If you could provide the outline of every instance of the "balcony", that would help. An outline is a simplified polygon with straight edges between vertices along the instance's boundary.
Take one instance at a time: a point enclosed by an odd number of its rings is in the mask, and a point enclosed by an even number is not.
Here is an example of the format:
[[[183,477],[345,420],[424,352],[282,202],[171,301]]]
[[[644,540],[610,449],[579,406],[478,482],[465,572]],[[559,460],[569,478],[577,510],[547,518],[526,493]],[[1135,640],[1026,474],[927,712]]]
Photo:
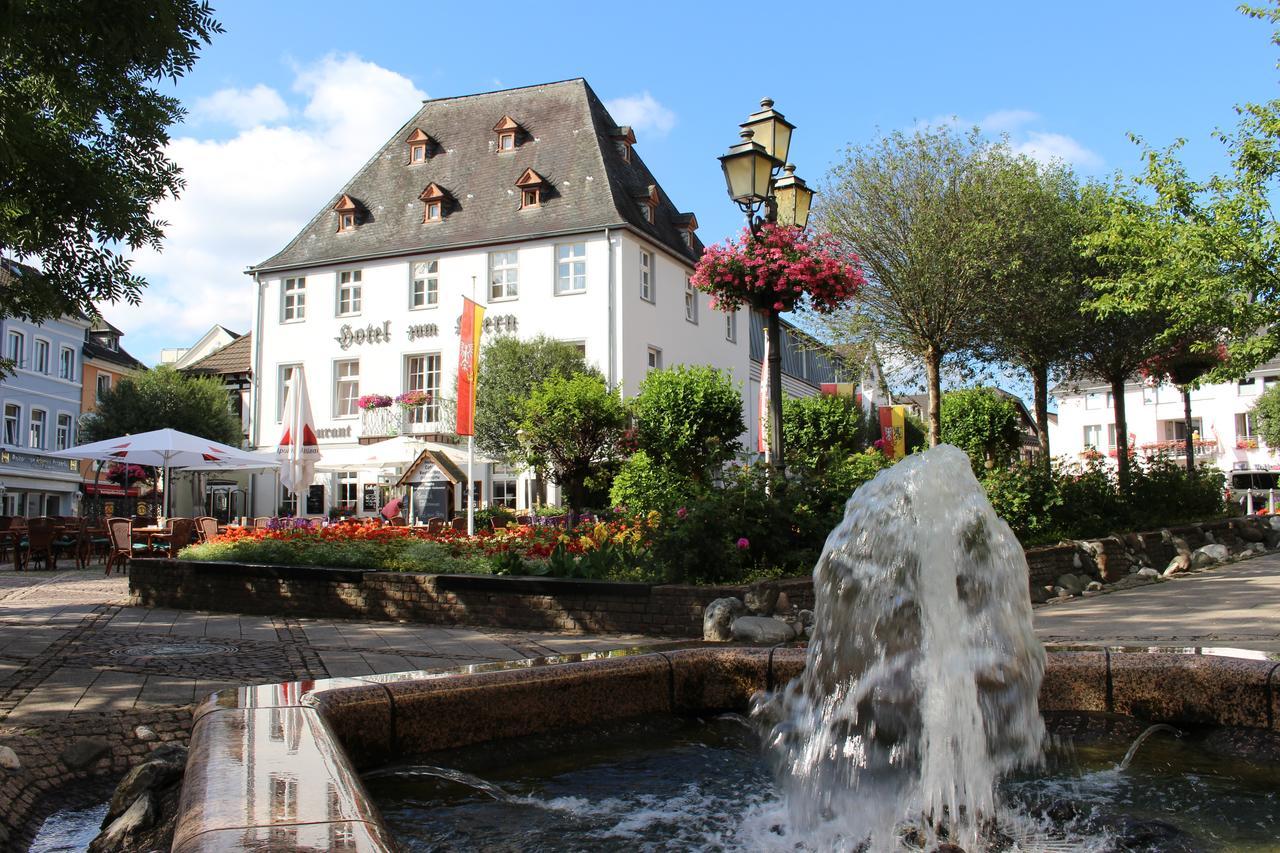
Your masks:
[[[452,410],[446,405],[449,401],[441,400],[438,405],[430,407],[423,406],[407,408],[397,404],[386,407],[361,410],[360,439],[382,439],[404,435],[430,437],[452,432],[452,419],[446,420],[446,413]]]
[[[1138,446],[1141,451],[1149,455],[1161,454],[1179,458],[1185,458],[1185,440],[1179,439],[1145,443]],[[1213,456],[1217,454],[1218,442],[1211,440],[1193,440],[1193,452],[1197,458]]]

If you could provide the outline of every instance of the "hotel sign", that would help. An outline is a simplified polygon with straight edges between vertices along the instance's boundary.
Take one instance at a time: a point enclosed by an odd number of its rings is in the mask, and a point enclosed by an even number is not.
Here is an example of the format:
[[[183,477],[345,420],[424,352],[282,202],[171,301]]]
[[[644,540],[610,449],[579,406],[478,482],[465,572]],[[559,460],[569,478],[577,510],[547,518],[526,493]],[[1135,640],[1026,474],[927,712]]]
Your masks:
[[[28,453],[6,451],[0,451],[0,464],[37,470],[54,471],[77,471],[79,463],[74,460],[69,460]]]
[[[369,323],[365,328],[353,329],[350,324],[345,324],[341,327],[338,335],[335,340],[343,350],[347,350],[353,345],[358,345],[390,342],[390,329],[391,321],[383,321],[381,327]]]

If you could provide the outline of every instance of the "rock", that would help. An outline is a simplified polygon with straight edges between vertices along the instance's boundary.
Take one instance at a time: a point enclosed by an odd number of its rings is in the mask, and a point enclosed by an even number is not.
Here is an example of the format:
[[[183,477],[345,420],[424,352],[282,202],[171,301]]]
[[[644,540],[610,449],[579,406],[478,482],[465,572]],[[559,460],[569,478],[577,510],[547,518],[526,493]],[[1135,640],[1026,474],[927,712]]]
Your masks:
[[[753,615],[766,616],[774,611],[779,594],[778,589],[757,584],[751,587],[744,593],[743,601],[748,612]]]
[[[1103,588],[1103,584],[1099,582],[1095,581],[1090,581],[1086,586],[1084,591],[1089,592],[1101,591]]]
[[[1135,552],[1144,552],[1146,549],[1144,540],[1137,532],[1130,532],[1123,535],[1123,541],[1128,549]]]
[[[15,771],[21,769],[21,762],[15,751],[11,748],[6,746],[0,746],[0,768],[10,771]]]
[[[1219,563],[1229,558],[1230,552],[1226,545],[1219,544],[1209,544],[1197,549],[1191,556],[1191,568],[1201,568]]]
[[[149,792],[140,796],[96,838],[91,842],[88,848],[89,853],[104,853],[134,849],[131,839],[155,823],[157,815],[154,800]]]
[[[803,627],[799,622],[788,616],[776,612],[773,616],[767,617],[777,621],[786,626],[791,632],[791,638],[793,639],[801,633]]]
[[[1239,524],[1236,529],[1237,535],[1246,542],[1255,543],[1265,542],[1266,534],[1264,530],[1250,520]]]
[[[753,616],[742,616],[732,622],[731,630],[733,639],[746,642],[775,643],[787,642],[794,638],[791,627],[784,622],[769,617]]]
[[[59,757],[66,766],[73,770],[86,769],[110,750],[110,745],[101,740],[93,738],[86,738],[75,742],[63,749]]]
[[[1179,554],[1170,561],[1163,572],[1164,576],[1169,576],[1173,574],[1187,571],[1190,567],[1191,563],[1191,558],[1187,555]]]
[[[147,726],[143,725],[138,725],[134,731],[135,735],[140,741],[149,742],[157,740],[158,736],[154,730]]]
[[[1256,542],[1249,546],[1249,551],[1255,554],[1261,555],[1266,553],[1267,549],[1265,544],[1261,542]]]
[[[1276,531],[1280,531],[1280,516],[1272,516],[1266,521],[1272,530]]]
[[[1190,555],[1192,551],[1188,543],[1184,538],[1177,536],[1171,536],[1171,543],[1178,554],[1185,554]]]
[[[814,615],[812,610],[803,609],[797,612],[797,617],[803,626],[807,626],[812,625],[814,620]]]
[[[1159,851],[1163,853],[1196,853],[1202,849],[1193,836],[1171,824],[1157,819],[1144,819],[1124,815],[1101,820],[1102,825],[1113,837],[1107,851]]]
[[[1037,604],[1043,603],[1049,600],[1053,589],[1042,586],[1034,586],[1030,588],[1030,599],[1032,603]]]
[[[1073,568],[1078,570],[1083,567],[1083,562],[1080,554],[1078,552],[1073,555]]]
[[[731,627],[733,621],[746,613],[746,605],[740,600],[733,597],[726,597],[713,600],[704,608],[703,621],[703,639],[707,641],[726,642],[733,638]]]
[[[1089,579],[1069,573],[1059,576],[1056,582],[1057,586],[1064,588],[1073,595],[1083,592]]]
[[[140,797],[165,787],[180,777],[185,767],[185,762],[179,761],[172,757],[164,757],[147,761],[131,769],[115,790],[101,826],[106,827],[122,814]]]
[[[773,610],[774,613],[778,613],[789,614],[792,610],[788,595],[784,592],[779,592]]]
[[[1063,587],[1055,586],[1053,589],[1054,596],[1058,599],[1068,599],[1072,597],[1072,593]]]
[[[1153,568],[1145,567],[1136,572],[1139,577],[1150,578],[1159,577],[1160,573]]]

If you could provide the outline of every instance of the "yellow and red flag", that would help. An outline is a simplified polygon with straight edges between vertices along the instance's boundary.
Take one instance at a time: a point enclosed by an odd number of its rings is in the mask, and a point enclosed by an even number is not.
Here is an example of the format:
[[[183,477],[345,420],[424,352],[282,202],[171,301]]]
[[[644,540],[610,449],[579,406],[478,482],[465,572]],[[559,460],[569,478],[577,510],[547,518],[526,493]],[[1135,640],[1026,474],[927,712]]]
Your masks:
[[[881,438],[880,447],[885,456],[893,460],[900,459],[906,456],[905,430],[906,420],[906,411],[904,406],[881,406],[879,410],[879,419],[881,430]]]
[[[476,393],[476,378],[478,374],[479,354],[484,308],[471,300],[464,297],[463,311],[460,326],[460,343],[457,382],[458,393],[456,422],[458,435],[474,435],[474,424]]]

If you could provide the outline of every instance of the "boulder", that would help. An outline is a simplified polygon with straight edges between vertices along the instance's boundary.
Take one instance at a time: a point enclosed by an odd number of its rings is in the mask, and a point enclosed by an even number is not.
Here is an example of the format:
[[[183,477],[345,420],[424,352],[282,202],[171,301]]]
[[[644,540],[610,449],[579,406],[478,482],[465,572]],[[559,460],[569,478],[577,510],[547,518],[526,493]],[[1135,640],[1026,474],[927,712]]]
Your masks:
[[[1056,584],[1066,590],[1072,595],[1076,595],[1083,592],[1088,582],[1088,578],[1082,577],[1071,573],[1067,573],[1058,577]]]
[[[752,586],[744,593],[743,600],[747,610],[751,615],[767,616],[774,611],[779,594],[776,588],[758,584]]]
[[[802,625],[807,626],[812,625],[814,620],[814,615],[812,610],[803,609],[798,611],[797,616]]]
[[[157,816],[155,804],[150,793],[145,793],[140,796],[96,838],[90,844],[88,848],[89,853],[104,853],[137,849],[132,843],[133,838],[154,824]]]
[[[1266,541],[1266,532],[1252,520],[1247,520],[1237,525],[1235,533],[1244,541],[1251,543],[1261,543]]]
[[[703,639],[707,641],[726,642],[733,638],[731,627],[733,621],[746,613],[746,605],[740,600],[733,597],[726,597],[713,600],[707,605],[703,614]]]
[[[1103,588],[1103,584],[1096,581],[1092,581],[1087,584],[1085,588],[1085,592],[1092,592],[1101,591]]]
[[[1179,536],[1172,536],[1170,541],[1178,554],[1183,554],[1190,555],[1192,550],[1186,540]]]
[[[74,742],[63,749],[59,756],[64,764],[70,769],[75,770],[85,769],[109,752],[110,748],[109,744],[101,740],[93,738],[86,738]]]
[[[1267,523],[1273,531],[1280,531],[1280,515],[1276,516],[1272,516],[1267,519]]]
[[[186,763],[171,756],[165,756],[158,759],[148,760],[129,771],[114,792],[102,824],[104,829],[123,814],[140,797],[167,786],[182,775]]]
[[[7,746],[0,746],[0,768],[10,771],[15,771],[21,769],[21,762],[15,751],[11,748]]]
[[[1159,572],[1153,568],[1145,567],[1136,572],[1139,577],[1150,578],[1155,578],[1160,576]]]
[[[1191,563],[1191,558],[1187,555],[1179,554],[1171,560],[1163,572],[1164,576],[1168,576],[1178,573],[1187,571],[1190,567]]]
[[[1030,589],[1030,599],[1032,603],[1037,604],[1043,603],[1049,600],[1052,594],[1052,589],[1044,586],[1032,586]]]
[[[138,725],[134,731],[135,735],[140,741],[149,742],[157,740],[159,735],[150,727],[143,725]]]
[[[1197,549],[1191,556],[1191,567],[1197,569],[1216,564],[1228,559],[1230,555],[1229,549],[1223,544],[1209,544]]]
[[[790,625],[786,623],[771,617],[753,616],[743,616],[733,620],[731,628],[733,639],[746,642],[769,643],[779,643],[788,642],[794,638],[794,633]]]
[[[789,614],[792,609],[788,594],[784,592],[779,592],[774,607],[773,613]]]
[[[1249,550],[1253,553],[1258,555],[1265,554],[1267,550],[1265,543],[1258,542],[1249,546]]]

